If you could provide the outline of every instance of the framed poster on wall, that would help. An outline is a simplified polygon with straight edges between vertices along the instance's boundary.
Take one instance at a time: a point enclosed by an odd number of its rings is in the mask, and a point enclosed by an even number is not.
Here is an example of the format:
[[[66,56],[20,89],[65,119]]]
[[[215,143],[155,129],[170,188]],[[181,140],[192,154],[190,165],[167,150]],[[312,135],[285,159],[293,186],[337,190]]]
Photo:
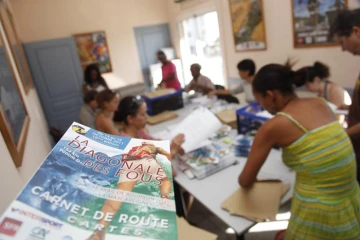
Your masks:
[[[106,38],[106,35],[104,31],[95,32],[79,34],[74,35],[74,37],[81,64],[83,69],[87,66],[91,64],[98,64],[101,73],[112,72],[112,67],[110,59],[109,51]]]
[[[0,40],[0,127],[1,133],[5,141],[16,167],[21,167],[22,162],[30,120],[21,92],[16,80],[15,75],[16,67],[10,60],[11,51],[4,44],[5,41],[3,28],[1,28],[0,35],[1,35]]]
[[[267,48],[265,27],[264,18],[263,7],[262,0],[229,0],[229,4],[231,19],[234,42],[236,51],[242,51],[265,50]]]
[[[331,38],[329,36],[330,25],[336,15],[338,11],[345,9],[347,6],[347,0],[292,0],[292,6],[293,29],[294,47],[297,48],[316,47],[329,46],[337,46],[338,44]]]
[[[23,48],[16,28],[15,21],[13,14],[11,10],[7,1],[5,0],[0,0],[0,19],[7,39],[10,45],[12,55],[14,56],[16,66],[18,70],[25,92],[28,93],[29,89],[33,86],[33,82]]]

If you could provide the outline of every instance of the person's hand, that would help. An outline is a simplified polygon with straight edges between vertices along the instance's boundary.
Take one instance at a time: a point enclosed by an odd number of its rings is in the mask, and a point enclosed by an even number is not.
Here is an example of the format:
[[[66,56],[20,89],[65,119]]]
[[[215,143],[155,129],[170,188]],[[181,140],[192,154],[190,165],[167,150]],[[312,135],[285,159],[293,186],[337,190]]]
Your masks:
[[[177,174],[174,168],[172,166],[172,172],[173,178],[177,176]]]
[[[214,91],[210,91],[208,94],[208,97],[212,97],[216,95],[216,90],[212,90]]]
[[[171,151],[171,153],[173,156],[178,153],[180,153],[180,154],[184,152],[181,147],[181,144],[183,144],[185,140],[185,135],[183,134],[179,134],[177,135],[172,139],[170,147]]]
[[[181,146],[178,151],[178,154],[183,155],[185,154],[185,152],[183,148]]]
[[[176,146],[180,147],[181,144],[184,143],[185,139],[185,135],[183,134],[179,134],[175,136],[172,140],[172,144],[174,144]]]
[[[338,110],[349,110],[349,105],[346,105],[344,104],[340,106],[339,105]]]
[[[162,89],[163,88],[165,87],[165,82],[163,80],[158,84],[158,88]]]

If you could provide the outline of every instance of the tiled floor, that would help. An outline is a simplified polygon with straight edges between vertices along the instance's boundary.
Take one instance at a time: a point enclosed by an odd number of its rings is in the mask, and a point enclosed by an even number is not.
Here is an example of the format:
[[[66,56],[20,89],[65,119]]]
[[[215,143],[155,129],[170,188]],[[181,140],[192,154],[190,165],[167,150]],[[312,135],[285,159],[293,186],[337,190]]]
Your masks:
[[[188,217],[189,222],[200,228],[201,228],[218,235],[218,240],[236,240],[236,234],[226,233],[228,226],[224,223],[217,217],[199,202],[195,200],[194,201]],[[277,231],[271,232],[265,232],[247,233],[245,236],[245,240],[273,240],[275,235]],[[280,213],[288,212],[290,208],[290,202],[283,205],[280,209]]]

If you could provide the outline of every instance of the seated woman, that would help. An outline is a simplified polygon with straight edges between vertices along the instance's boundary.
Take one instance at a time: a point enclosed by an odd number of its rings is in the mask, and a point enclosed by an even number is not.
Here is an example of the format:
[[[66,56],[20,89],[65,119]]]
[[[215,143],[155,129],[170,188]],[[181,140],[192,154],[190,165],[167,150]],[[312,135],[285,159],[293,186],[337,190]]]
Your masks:
[[[84,78],[85,82],[83,85],[83,93],[85,94],[89,91],[93,90],[99,92],[100,92],[109,88],[104,78],[101,76],[100,71],[97,64],[92,64],[87,66],[84,72]]]
[[[221,98],[221,96],[234,95],[244,92],[245,94],[245,99],[247,103],[250,103],[255,101],[255,99],[252,92],[252,85],[251,85],[256,73],[256,66],[253,60],[249,59],[245,59],[245,60],[240,61],[237,66],[239,76],[243,81],[243,83],[241,83],[235,88],[231,90],[227,89],[217,89],[210,92],[208,94],[209,97],[216,95]]]
[[[305,82],[304,75],[294,72],[290,68],[276,64],[270,64],[262,68],[257,74],[252,84],[254,95],[259,103],[269,112],[276,115],[262,126],[255,137],[247,162],[238,180],[242,188],[250,188],[256,180],[257,175],[273,146],[280,146],[283,150],[282,158],[285,164],[296,172],[296,179],[294,195],[292,200],[291,215],[285,239],[360,239],[360,192],[356,177],[356,162],[353,148],[348,136],[324,100],[320,98],[313,98],[301,99],[296,96],[293,85],[299,86]]]
[[[118,119],[124,123],[123,131],[120,132],[120,135],[127,136],[133,138],[137,138],[151,140],[159,140],[149,135],[145,129],[147,121],[147,111],[146,104],[141,97],[127,96],[121,100],[119,106],[119,110],[116,114]],[[172,139],[170,148],[172,157],[177,153],[182,153],[183,151],[181,145],[184,141],[184,134],[179,134]]]
[[[104,132],[109,134],[116,135],[120,135],[119,131],[116,127],[113,121],[113,116],[116,111],[117,111],[119,103],[119,97],[117,93],[110,90],[104,90],[97,95],[96,99],[100,110],[97,114],[95,121],[95,126],[96,130]]]
[[[304,81],[305,86],[309,91],[318,93],[319,96],[324,98],[328,101],[334,104],[338,107],[352,103],[346,103],[346,99],[351,99],[347,91],[337,84],[329,81],[330,73],[329,68],[321,62],[315,62],[313,66],[308,66],[302,68],[297,71],[297,75]]]

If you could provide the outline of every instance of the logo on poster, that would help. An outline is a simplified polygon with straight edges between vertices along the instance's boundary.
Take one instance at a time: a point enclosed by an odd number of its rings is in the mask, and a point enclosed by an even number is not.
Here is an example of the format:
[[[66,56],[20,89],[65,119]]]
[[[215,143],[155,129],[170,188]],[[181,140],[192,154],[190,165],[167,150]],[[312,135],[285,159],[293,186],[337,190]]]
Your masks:
[[[15,235],[18,231],[20,228],[22,224],[23,223],[19,221],[14,219],[9,218],[5,218],[0,225],[0,233],[10,236],[15,236]]]
[[[50,231],[40,227],[34,227],[36,228],[33,228],[29,235],[30,236],[26,239],[29,240],[43,240],[47,237],[46,236],[49,232]]]
[[[84,135],[86,132],[86,130],[81,126],[77,125],[73,125],[72,128],[72,130],[76,132],[77,133]]]
[[[50,226],[55,228],[59,228],[60,229],[63,225],[63,224],[58,222],[47,219],[43,217],[37,215],[33,213],[16,208],[12,208],[11,211],[20,215],[28,217],[34,220],[37,220],[44,224],[46,224]]]

